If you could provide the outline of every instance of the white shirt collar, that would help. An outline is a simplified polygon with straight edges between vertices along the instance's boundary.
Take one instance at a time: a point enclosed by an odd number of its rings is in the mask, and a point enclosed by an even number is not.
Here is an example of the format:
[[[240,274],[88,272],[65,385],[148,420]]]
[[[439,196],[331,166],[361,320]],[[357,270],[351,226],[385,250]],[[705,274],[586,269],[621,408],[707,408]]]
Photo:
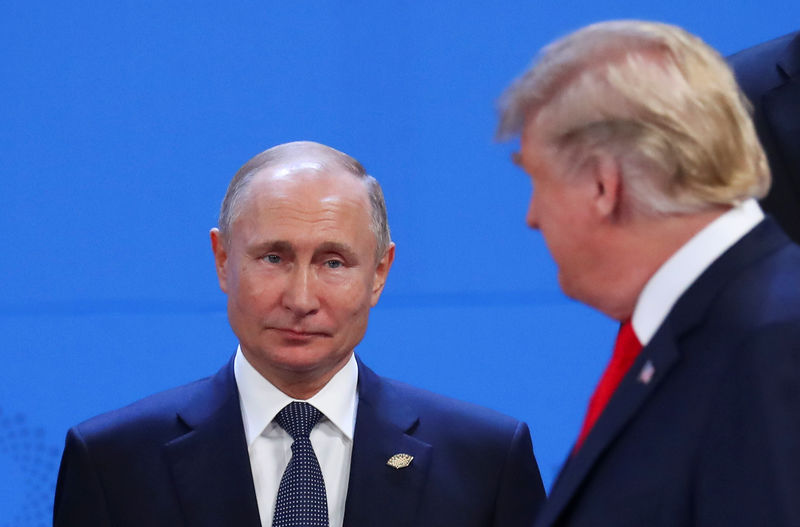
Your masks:
[[[239,346],[234,359],[234,375],[238,387],[247,443],[251,447],[253,442],[271,424],[278,413],[283,407],[295,400],[281,391],[266,379],[246,360]],[[342,369],[316,394],[307,401],[320,411],[342,434],[352,441],[354,433],[357,404],[357,393],[358,369],[354,354]]]
[[[633,329],[642,345],[647,345],[680,297],[714,261],[746,234],[765,217],[755,199],[751,198],[727,211],[701,230],[668,259],[649,280],[643,289],[637,301],[632,318]]]

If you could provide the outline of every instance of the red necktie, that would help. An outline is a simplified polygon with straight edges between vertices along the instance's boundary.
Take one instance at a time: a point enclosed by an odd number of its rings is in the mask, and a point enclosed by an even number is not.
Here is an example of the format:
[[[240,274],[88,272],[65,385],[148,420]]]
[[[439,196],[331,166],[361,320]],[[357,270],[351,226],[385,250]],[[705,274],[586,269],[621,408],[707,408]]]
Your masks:
[[[585,419],[577,441],[574,448],[573,453],[578,451],[624,376],[635,360],[642,348],[634,331],[630,319],[621,325],[616,341],[612,357],[590,401]]]

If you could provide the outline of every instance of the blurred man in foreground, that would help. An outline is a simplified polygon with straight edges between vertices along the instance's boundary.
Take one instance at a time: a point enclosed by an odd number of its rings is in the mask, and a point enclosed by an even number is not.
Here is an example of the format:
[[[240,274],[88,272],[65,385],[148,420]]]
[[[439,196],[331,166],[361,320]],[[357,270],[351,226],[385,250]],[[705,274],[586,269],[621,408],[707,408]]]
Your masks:
[[[526,222],[541,232],[556,263],[563,292],[623,323],[613,355],[591,400],[583,428],[536,525],[599,526],[800,525],[800,309],[800,251],[772,220],[765,218],[756,200],[769,189],[769,169],[733,75],[721,57],[700,40],[675,26],[620,20],[588,26],[546,47],[534,65],[509,87],[501,100],[500,135],[521,134],[516,162],[530,175],[534,187]]]
[[[529,526],[543,501],[544,493],[526,425],[514,419],[377,376],[353,354],[365,332],[370,310],[378,301],[395,256],[380,185],[351,157],[318,143],[300,142],[277,146],[254,157],[233,178],[222,205],[218,227],[210,232],[220,286],[228,296],[228,319],[239,340],[239,351],[215,376],[146,399],[78,425],[69,431],[57,487],[54,514],[56,526],[271,526],[276,527]]]

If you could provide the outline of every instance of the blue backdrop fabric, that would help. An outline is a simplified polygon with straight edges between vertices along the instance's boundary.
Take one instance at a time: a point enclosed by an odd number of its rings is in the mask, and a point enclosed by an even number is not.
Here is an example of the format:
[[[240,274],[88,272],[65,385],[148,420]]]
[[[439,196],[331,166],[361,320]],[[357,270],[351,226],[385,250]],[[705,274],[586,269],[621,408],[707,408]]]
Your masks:
[[[493,143],[494,100],[546,42],[588,23],[613,18],[648,18],[683,25],[726,54],[796,29],[800,3],[772,0],[756,4],[704,2],[510,1],[497,4],[448,0],[437,2],[185,2],[87,1],[82,3],[10,0],[0,4],[0,155],[2,240],[0,314],[3,358],[0,370],[0,526],[47,526],[63,439],[69,425],[148,394],[213,373],[235,351],[236,341],[226,322],[224,295],[218,290],[208,238],[225,188],[236,169],[254,154],[277,143],[308,138],[356,156],[383,184],[398,257],[359,353],[379,373],[506,412],[529,422],[545,485],[549,487],[580,426],[586,402],[609,355],[616,323],[562,296],[542,238],[523,225],[529,190],[527,178],[508,161],[514,146]]]

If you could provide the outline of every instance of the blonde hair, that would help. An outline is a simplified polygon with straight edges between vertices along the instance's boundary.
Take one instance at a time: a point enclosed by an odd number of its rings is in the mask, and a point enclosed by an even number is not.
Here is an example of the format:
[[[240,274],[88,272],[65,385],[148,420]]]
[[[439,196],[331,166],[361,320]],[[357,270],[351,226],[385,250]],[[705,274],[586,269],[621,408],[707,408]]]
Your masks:
[[[649,214],[691,213],[766,195],[770,182],[769,169],[749,113],[749,105],[723,58],[697,37],[675,26],[641,21],[612,21],[589,25],[545,47],[537,61],[512,84],[501,97],[498,136],[504,138],[520,132],[526,126],[532,126],[558,154],[557,158],[567,166],[577,166],[594,152],[600,151],[614,156],[622,167],[623,187],[631,208]]]

